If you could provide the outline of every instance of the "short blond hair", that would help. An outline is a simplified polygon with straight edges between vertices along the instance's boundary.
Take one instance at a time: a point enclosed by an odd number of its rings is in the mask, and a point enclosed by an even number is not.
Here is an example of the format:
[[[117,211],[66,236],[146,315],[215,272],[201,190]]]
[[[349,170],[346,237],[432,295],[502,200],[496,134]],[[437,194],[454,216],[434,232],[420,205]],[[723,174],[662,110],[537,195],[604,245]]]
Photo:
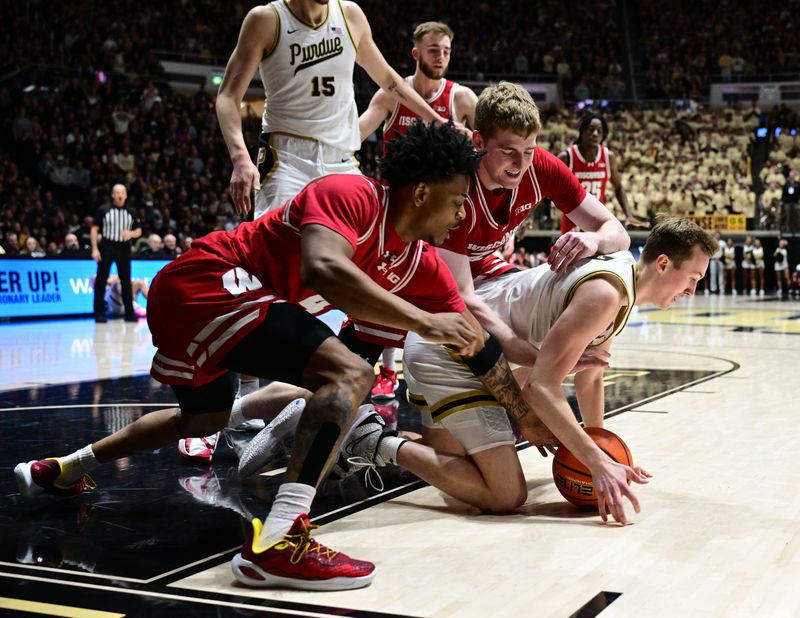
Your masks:
[[[454,37],[453,31],[446,23],[430,21],[419,24],[415,29],[412,38],[414,45],[417,46],[424,37],[429,34],[436,34],[442,36],[448,36],[452,41]]]
[[[506,81],[502,81],[484,89],[478,98],[475,110],[475,128],[485,139],[494,136],[498,131],[509,130],[523,137],[527,137],[532,134],[538,134],[541,128],[541,122],[538,108],[531,95],[521,86]]]
[[[678,269],[683,262],[691,257],[697,245],[708,257],[712,257],[719,249],[719,243],[713,235],[690,220],[668,215],[658,215],[656,224],[649,235],[641,254],[641,261],[645,264],[655,261],[659,255],[663,254],[668,256]]]

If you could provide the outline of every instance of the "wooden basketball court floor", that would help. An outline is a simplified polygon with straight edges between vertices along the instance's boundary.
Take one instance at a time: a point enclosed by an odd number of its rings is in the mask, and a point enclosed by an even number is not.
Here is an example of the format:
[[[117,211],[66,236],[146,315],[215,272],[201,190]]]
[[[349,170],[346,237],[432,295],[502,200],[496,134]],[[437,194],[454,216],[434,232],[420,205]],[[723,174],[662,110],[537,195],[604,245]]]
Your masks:
[[[683,301],[670,311],[639,310],[612,349],[612,367],[607,373],[607,427],[625,438],[637,462],[655,474],[649,486],[635,487],[643,508],[626,527],[602,524],[597,514],[579,511],[562,500],[551,480],[551,463],[532,448],[519,448],[529,487],[528,502],[513,515],[486,515],[448,498],[399,469],[384,471],[385,492],[367,489],[359,477],[324,483],[313,513],[321,542],[377,564],[379,572],[371,587],[356,591],[325,593],[248,589],[234,583],[228,562],[240,545],[245,518],[264,515],[280,478],[279,469],[243,486],[235,478],[236,450],[223,443],[210,469],[184,465],[173,446],[101,467],[93,475],[98,489],[78,498],[22,502],[11,474],[16,462],[70,452],[173,400],[169,391],[146,376],[152,350],[147,326],[115,322],[97,326],[90,320],[0,324],[0,468],[4,479],[0,530],[0,616],[419,616],[432,617],[557,616],[800,616],[800,484],[797,479],[800,451],[797,394],[800,383],[800,303],[768,298],[701,296]],[[382,409],[384,416],[397,415],[400,427],[415,427],[415,414],[404,405]]]

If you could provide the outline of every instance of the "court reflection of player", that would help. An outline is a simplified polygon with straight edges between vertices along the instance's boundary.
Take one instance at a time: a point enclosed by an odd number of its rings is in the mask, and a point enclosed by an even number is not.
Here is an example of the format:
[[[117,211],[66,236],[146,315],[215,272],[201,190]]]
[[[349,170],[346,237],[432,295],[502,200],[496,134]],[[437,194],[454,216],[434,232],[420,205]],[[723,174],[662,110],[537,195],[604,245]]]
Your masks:
[[[117,275],[109,275],[104,297],[105,307],[105,316],[112,318],[119,318],[124,317],[125,313],[121,281]],[[146,317],[146,309],[136,301],[140,293],[146,301],[149,290],[146,282],[142,279],[132,279],[132,291],[134,315],[139,318]],[[94,286],[94,277],[92,283]]]

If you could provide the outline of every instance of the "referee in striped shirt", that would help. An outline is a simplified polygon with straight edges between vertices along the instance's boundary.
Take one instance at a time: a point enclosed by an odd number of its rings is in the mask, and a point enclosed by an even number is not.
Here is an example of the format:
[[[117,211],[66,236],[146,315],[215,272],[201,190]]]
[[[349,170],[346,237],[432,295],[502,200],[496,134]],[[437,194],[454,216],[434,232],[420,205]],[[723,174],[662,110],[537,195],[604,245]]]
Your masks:
[[[104,298],[107,281],[112,263],[116,261],[118,274],[121,283],[124,308],[125,312],[124,319],[131,322],[137,321],[133,308],[131,277],[131,240],[141,237],[142,230],[134,210],[126,207],[127,191],[123,184],[115,184],[112,190],[112,204],[103,206],[97,211],[91,231],[92,258],[98,263],[94,289],[94,316],[96,322],[107,322],[104,312]],[[98,235],[102,236],[98,246]]]

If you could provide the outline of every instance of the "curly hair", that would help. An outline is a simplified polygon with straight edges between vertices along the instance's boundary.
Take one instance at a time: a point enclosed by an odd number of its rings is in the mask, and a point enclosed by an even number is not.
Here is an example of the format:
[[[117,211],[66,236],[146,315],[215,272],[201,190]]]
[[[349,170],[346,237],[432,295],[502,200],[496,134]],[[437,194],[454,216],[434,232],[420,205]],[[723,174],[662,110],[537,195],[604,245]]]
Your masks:
[[[470,177],[475,174],[484,153],[476,151],[472,142],[467,136],[456,130],[452,122],[436,126],[432,126],[418,120],[410,126],[406,135],[397,139],[386,143],[387,154],[379,161],[381,176],[392,186],[398,187],[408,184],[446,180],[460,174]]]

